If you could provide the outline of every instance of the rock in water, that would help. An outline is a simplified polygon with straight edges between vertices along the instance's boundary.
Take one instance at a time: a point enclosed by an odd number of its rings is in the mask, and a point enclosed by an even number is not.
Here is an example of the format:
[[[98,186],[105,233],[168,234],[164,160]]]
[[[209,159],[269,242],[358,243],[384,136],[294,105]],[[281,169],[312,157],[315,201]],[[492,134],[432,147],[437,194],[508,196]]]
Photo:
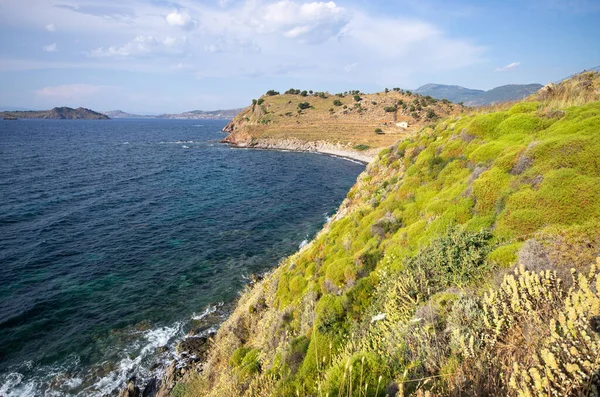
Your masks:
[[[138,388],[135,384],[136,377],[131,377],[133,378],[130,378],[126,387],[119,393],[118,397],[140,397],[141,393],[139,387]]]
[[[157,392],[157,382],[156,378],[152,378],[146,385],[142,393],[142,397],[155,397],[155,396]]]

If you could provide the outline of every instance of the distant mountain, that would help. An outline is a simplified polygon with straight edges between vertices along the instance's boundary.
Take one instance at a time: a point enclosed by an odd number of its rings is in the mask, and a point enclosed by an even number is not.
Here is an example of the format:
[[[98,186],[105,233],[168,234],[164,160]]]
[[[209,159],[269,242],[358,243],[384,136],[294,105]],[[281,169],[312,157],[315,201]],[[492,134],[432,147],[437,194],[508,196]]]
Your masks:
[[[209,111],[195,110],[181,113],[177,114],[164,114],[157,116],[157,118],[176,119],[220,119],[231,120],[244,109],[242,108],[238,108],[236,109],[232,109]]]
[[[427,84],[418,88],[415,92],[422,95],[426,96],[428,95],[437,99],[446,99],[456,103],[462,102],[466,104],[485,93],[485,90],[470,89],[455,85]]]
[[[209,111],[195,110],[181,113],[154,115],[140,115],[128,113],[120,110],[117,110],[102,112],[106,115],[112,118],[148,118],[171,119],[219,119],[228,120],[232,119],[244,109],[238,108],[240,109],[232,109]]]
[[[139,115],[126,112],[119,110],[113,110],[111,111],[107,111],[101,112],[104,114],[109,117],[114,119],[117,118],[154,118],[157,116],[147,115]]]
[[[0,112],[0,117],[7,119],[76,119],[99,120],[109,120],[109,117],[101,113],[96,112],[92,110],[80,107],[76,109],[68,107],[56,107],[50,110],[40,111],[18,111]]]
[[[454,85],[431,84],[427,84],[414,91],[417,93],[426,96],[428,95],[437,99],[446,99],[456,103],[462,102],[468,106],[479,106],[510,101],[521,99],[538,91],[543,86],[539,84],[534,84],[520,85],[514,84],[501,86],[487,91],[472,89]]]

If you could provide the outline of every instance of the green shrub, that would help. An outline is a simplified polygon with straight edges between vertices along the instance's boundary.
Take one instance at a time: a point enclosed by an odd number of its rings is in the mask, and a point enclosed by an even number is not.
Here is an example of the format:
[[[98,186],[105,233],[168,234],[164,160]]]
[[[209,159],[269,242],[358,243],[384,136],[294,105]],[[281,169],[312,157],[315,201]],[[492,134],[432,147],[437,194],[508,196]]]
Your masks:
[[[342,297],[329,294],[322,296],[315,309],[316,314],[315,325],[320,333],[337,332],[342,331],[336,325],[344,321],[346,313]]]

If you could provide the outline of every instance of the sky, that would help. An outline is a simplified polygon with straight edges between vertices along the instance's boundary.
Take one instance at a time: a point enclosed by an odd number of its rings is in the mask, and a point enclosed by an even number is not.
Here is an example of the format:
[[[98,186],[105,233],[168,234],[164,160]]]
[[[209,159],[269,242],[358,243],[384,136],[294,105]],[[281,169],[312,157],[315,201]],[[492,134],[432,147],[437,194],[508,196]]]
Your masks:
[[[48,109],[57,106],[86,107],[100,111],[119,109],[134,113],[172,113],[198,109],[211,110],[244,107],[271,88],[280,91],[295,88],[335,93],[350,90],[373,92],[395,87],[413,89],[428,83],[455,84],[470,88],[487,89],[506,84],[545,83],[559,80],[572,74],[600,65],[600,0],[420,0],[354,0],[322,1],[284,0],[147,0],[0,0],[0,108]]]

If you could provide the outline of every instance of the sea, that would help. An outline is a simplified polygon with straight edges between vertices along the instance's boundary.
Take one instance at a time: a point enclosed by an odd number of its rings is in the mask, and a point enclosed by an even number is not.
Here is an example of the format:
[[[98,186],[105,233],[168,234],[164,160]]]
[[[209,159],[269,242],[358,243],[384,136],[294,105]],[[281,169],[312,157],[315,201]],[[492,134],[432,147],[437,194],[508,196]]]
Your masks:
[[[175,346],[186,335],[214,332],[225,318],[250,277],[268,271],[312,238],[335,212],[365,165],[321,154],[239,149],[219,143],[226,135],[220,131],[228,121],[202,120],[119,119],[106,121],[84,120],[34,120],[0,121],[0,396],[115,396],[129,378],[136,375],[139,384],[163,373],[166,364],[177,357]]]

